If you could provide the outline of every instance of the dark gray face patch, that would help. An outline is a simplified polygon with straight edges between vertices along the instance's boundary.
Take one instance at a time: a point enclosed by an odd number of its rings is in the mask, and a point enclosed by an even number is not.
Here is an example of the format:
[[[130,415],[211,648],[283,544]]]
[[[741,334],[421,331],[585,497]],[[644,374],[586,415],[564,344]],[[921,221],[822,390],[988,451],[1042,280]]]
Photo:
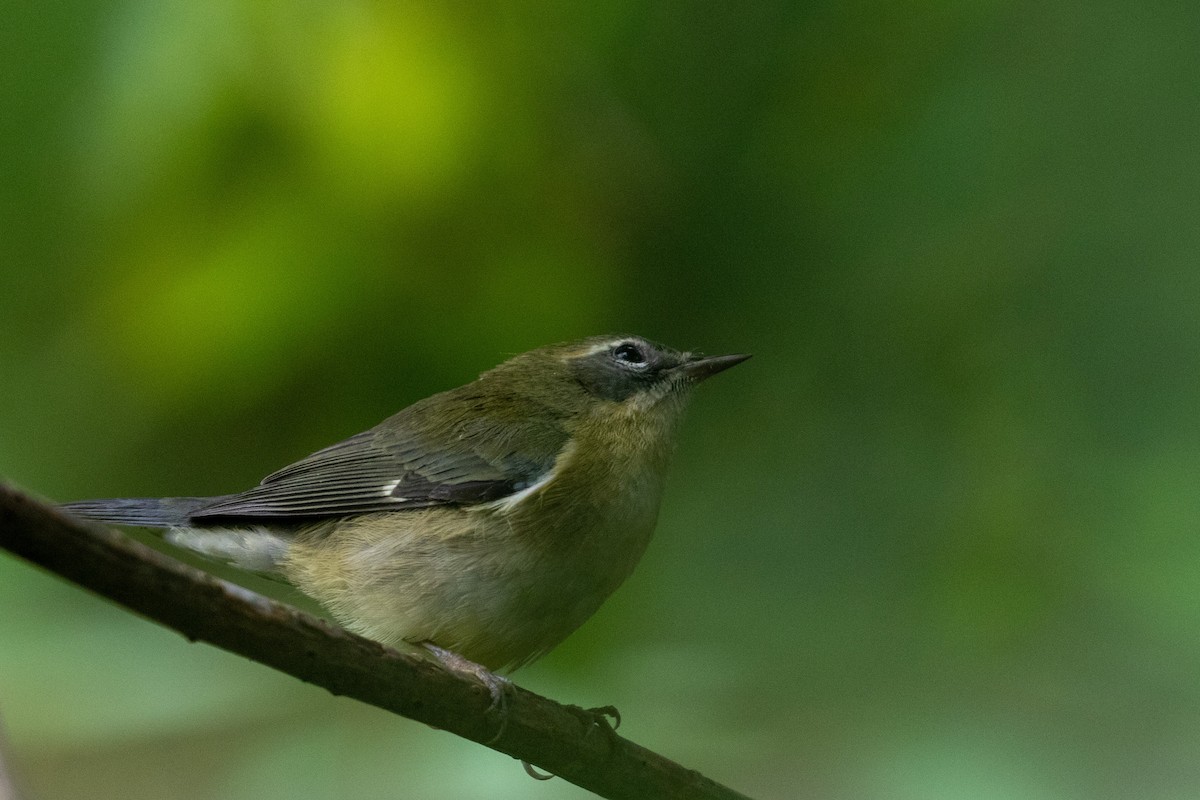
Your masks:
[[[662,380],[666,380],[668,371],[682,363],[684,359],[680,353],[637,337],[628,337],[615,340],[605,348],[574,360],[570,366],[577,381],[590,393],[606,400],[621,402],[640,391],[648,389]]]

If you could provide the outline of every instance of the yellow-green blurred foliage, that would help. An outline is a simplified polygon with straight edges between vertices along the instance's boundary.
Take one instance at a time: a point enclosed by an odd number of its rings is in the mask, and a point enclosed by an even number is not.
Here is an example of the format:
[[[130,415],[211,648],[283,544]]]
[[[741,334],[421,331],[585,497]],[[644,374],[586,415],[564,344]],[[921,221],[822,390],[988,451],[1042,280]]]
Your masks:
[[[686,427],[657,536],[643,565],[593,621],[517,681],[570,703],[619,705],[630,737],[757,797],[1150,799],[1200,796],[1200,178],[1200,10],[1185,3],[959,3],[549,4],[74,0],[6,6],[0,46],[0,476],[52,498],[228,492],[528,347],[588,334],[629,329],[682,348],[755,352],[757,359],[703,387]],[[534,783],[509,759],[184,640],[11,559],[0,557],[0,704],[14,767],[34,798],[578,798],[586,794],[562,782]]]

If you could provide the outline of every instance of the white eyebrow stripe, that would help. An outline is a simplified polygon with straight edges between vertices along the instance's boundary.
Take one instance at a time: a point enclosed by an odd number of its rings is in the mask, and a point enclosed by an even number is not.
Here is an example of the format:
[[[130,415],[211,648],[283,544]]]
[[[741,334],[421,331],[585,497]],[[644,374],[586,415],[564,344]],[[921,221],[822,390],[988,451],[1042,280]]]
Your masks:
[[[609,349],[618,344],[629,340],[622,338],[599,343],[586,350],[575,357],[586,357]]]

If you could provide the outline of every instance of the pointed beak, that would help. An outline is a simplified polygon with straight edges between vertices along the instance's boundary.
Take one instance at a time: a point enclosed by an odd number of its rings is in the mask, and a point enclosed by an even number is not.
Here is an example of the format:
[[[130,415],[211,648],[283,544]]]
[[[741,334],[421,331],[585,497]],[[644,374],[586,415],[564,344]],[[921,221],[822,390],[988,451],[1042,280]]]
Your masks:
[[[735,354],[729,355],[702,357],[686,362],[677,368],[692,382],[697,383],[725,370],[743,362],[750,358],[752,354]]]

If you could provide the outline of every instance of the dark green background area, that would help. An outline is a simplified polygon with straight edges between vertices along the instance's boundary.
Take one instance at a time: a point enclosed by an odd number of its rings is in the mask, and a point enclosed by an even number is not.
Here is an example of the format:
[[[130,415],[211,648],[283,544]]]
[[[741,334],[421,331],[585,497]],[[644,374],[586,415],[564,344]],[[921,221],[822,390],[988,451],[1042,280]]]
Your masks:
[[[657,534],[641,567],[591,622],[517,682],[569,703],[619,706],[630,738],[757,798],[823,797],[859,800],[1180,798],[1200,795],[1200,426],[1200,58],[1200,11],[1184,3],[910,3],[506,5],[143,1],[103,4],[80,1],[7,7],[0,47],[0,476],[50,498],[225,493],[533,346],[595,333],[631,330],[680,348],[757,356],[702,388],[683,431]],[[512,760],[180,638],[8,558],[0,557],[0,706],[13,765],[33,796],[51,798],[584,798],[565,782],[532,783]]]

